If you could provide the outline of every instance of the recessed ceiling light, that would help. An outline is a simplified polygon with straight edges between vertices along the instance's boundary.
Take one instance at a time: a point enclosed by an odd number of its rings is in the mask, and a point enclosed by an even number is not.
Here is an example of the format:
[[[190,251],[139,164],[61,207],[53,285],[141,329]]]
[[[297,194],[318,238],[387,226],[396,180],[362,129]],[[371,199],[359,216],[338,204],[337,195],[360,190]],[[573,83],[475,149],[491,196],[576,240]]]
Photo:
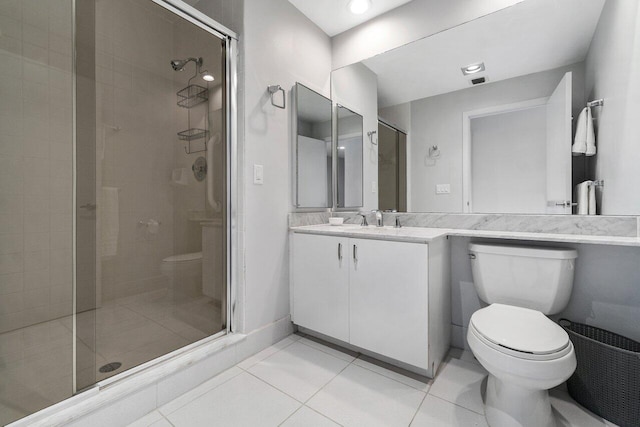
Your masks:
[[[348,2],[348,7],[350,11],[354,14],[359,15],[365,13],[371,6],[371,0],[350,0],[349,4]]]
[[[474,74],[485,70],[485,66],[483,62],[479,62],[481,63],[475,63],[461,68],[463,75],[465,75]]]

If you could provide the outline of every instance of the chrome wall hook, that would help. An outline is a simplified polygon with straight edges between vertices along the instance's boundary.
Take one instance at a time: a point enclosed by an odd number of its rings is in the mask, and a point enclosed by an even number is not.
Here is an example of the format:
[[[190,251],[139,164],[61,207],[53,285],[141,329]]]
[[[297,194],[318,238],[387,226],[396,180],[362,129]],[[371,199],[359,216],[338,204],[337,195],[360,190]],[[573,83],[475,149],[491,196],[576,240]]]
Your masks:
[[[269,85],[268,88],[267,88],[271,98],[271,104],[276,107],[281,109],[285,109],[286,107],[286,93],[284,89],[279,85]],[[278,92],[282,92],[282,105],[278,105],[274,100],[274,94]]]
[[[367,133],[367,137],[368,135],[371,144],[374,145],[378,145],[378,141],[376,137],[376,139],[374,142],[373,137],[376,133],[377,135],[377,131],[370,131],[368,132]]]

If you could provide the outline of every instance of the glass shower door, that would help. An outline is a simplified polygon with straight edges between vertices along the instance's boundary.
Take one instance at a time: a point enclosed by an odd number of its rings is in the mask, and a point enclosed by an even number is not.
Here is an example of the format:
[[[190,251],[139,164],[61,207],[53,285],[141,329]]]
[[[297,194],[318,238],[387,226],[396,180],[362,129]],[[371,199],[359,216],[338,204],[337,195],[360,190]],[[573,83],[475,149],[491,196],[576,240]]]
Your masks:
[[[149,0],[78,0],[77,157],[77,257],[78,347],[88,351],[77,351],[77,386],[81,389],[200,340],[226,330],[227,255],[226,132],[226,40]]]

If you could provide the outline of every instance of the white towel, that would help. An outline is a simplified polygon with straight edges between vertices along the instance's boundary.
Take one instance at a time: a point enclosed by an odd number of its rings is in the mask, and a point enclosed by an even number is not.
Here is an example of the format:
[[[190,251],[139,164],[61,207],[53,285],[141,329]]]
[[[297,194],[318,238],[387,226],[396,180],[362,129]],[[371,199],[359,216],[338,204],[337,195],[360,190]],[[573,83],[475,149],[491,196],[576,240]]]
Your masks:
[[[595,141],[595,135],[592,115],[590,107],[585,107],[581,112],[578,119],[574,141],[572,148],[572,155],[577,156],[585,153],[588,156],[592,156],[596,154]]]
[[[577,123],[575,136],[574,141],[572,148],[572,155],[577,156],[586,153],[587,129],[587,112],[588,108],[586,106],[579,115]]]
[[[595,133],[593,123],[593,119],[591,109],[590,107],[587,107],[586,135],[586,149],[585,156],[592,156],[596,154]]]
[[[102,187],[102,200],[100,204],[101,232],[101,256],[114,256],[117,254],[119,227],[119,209],[118,188],[110,187]]]
[[[591,215],[596,215],[596,186],[592,183],[587,187],[589,187],[588,194],[588,214]]]
[[[592,186],[592,181],[584,181],[576,186],[575,193],[575,199],[577,202],[577,214],[581,215],[585,215],[589,214],[589,191]],[[594,205],[595,207],[595,200]]]

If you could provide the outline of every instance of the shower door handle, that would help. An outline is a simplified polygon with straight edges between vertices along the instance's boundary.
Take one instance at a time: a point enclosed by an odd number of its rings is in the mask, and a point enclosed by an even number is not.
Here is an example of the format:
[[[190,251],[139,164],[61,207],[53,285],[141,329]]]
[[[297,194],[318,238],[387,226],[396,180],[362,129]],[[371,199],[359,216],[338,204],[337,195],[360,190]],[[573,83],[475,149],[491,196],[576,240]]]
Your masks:
[[[88,203],[80,206],[79,207],[80,209],[84,209],[90,211],[95,211],[97,207],[97,205],[96,204]]]

